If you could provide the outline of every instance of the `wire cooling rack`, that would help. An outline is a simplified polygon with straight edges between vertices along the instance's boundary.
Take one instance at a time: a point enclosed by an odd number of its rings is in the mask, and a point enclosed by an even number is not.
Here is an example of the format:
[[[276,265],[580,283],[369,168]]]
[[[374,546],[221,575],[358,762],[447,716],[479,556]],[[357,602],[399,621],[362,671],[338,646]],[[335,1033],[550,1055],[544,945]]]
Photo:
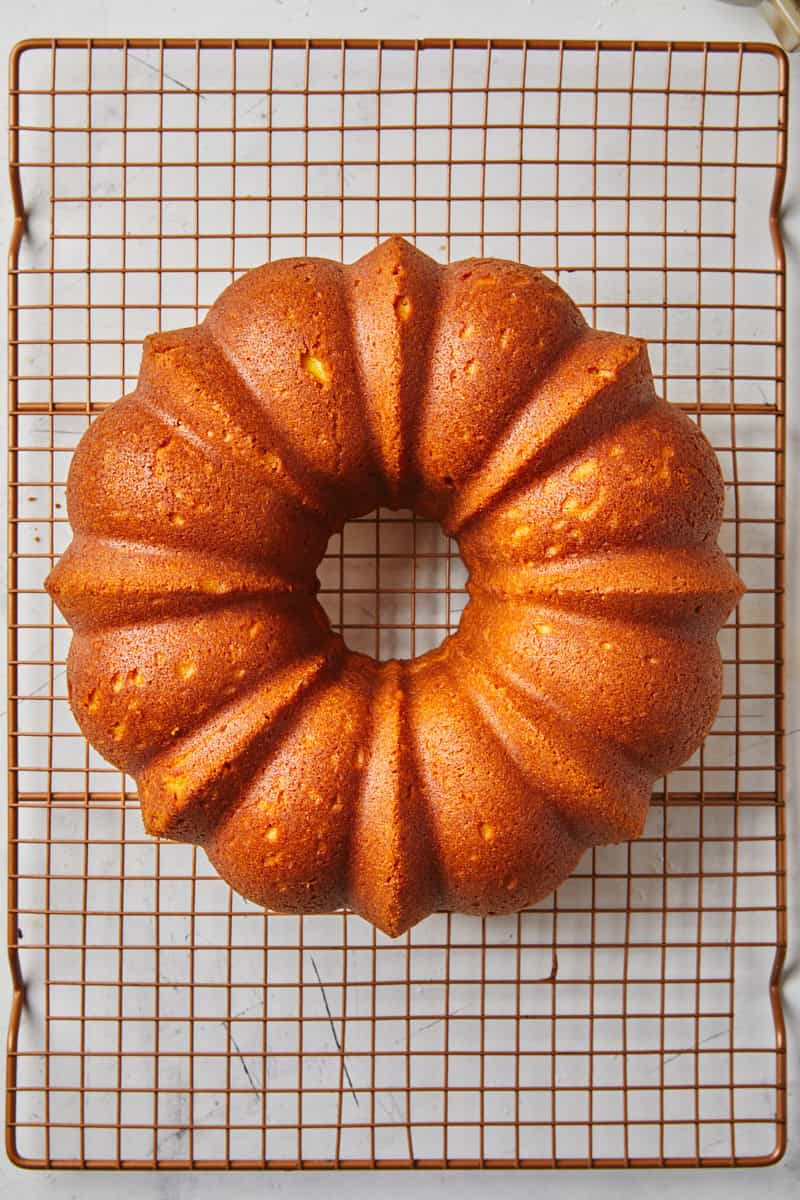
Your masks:
[[[11,466],[10,957],[15,986],[8,1057],[7,1129],[12,1160],[36,1167],[536,1166],[768,1164],[785,1148],[785,1053],[779,989],[786,934],[782,789],[783,259],[777,219],[785,163],[786,65],[772,46],[522,42],[53,41],[19,45],[11,60],[11,174],[17,217],[10,259]],[[539,265],[561,280],[593,324],[648,337],[658,387],[695,418],[716,448],[728,487],[723,543],[750,589],[721,635],[726,695],[706,747],[657,789],[643,840],[591,852],[555,896],[514,918],[434,915],[395,943],[349,913],[301,918],[266,914],[229,892],[197,850],[144,837],[133,787],[82,740],[66,703],[64,658],[70,635],[41,586],[68,538],[63,487],[72,450],[95,413],[133,386],[145,333],[195,322],[234,275],[271,257],[308,253],[352,259],[396,231],[438,258],[497,254]],[[384,657],[420,653],[455,628],[464,599],[464,565],[438,529],[405,513],[380,512],[335,536],[321,570],[322,599],[351,646]]]

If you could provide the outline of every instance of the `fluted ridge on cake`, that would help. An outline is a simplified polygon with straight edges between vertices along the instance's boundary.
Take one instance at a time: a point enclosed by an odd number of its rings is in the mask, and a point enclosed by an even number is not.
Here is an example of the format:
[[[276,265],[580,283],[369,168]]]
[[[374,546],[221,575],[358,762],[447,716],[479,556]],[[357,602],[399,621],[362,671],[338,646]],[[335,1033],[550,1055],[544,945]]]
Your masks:
[[[429,833],[427,800],[417,775],[408,710],[408,677],[403,665],[393,660],[378,668],[378,677],[371,704],[372,721],[365,750],[365,763],[353,833],[348,876],[348,894],[356,910],[395,937],[438,905],[440,896],[437,864]]]

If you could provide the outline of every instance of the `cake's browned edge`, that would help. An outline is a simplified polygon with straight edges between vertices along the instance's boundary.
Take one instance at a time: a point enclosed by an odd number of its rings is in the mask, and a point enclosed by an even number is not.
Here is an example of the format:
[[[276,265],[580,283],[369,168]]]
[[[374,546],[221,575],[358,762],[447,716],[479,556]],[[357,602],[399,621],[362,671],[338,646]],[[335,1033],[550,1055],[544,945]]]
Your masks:
[[[596,1159],[465,1159],[461,1158],[330,1160],[226,1160],[227,1169],[307,1169],[494,1168],[667,1168],[774,1165],[787,1149],[787,1112],[786,1034],[781,987],[787,944],[787,894],[786,883],[784,642],[785,606],[785,366],[786,332],[785,249],[781,226],[781,209],[786,177],[788,110],[788,57],[780,47],[770,43],[664,41],[431,38],[417,39],[34,38],[16,42],[9,55],[9,175],[13,217],[8,259],[8,480],[7,687],[8,691],[7,762],[8,813],[7,948],[13,990],[7,1037],[5,1119],[5,1148],[10,1161],[20,1168],[108,1170],[115,1160],[29,1158],[18,1152],[16,1141],[16,1051],[25,993],[17,937],[18,807],[16,727],[17,527],[12,515],[15,510],[18,378],[17,268],[26,221],[19,168],[19,62],[27,50],[66,48],[149,49],[325,49],[517,49],[649,51],[754,54],[768,54],[778,62],[778,131],[777,162],[770,203],[769,223],[775,257],[777,337],[775,432],[775,597],[776,887],[777,937],[769,987],[776,1043],[776,1143],[771,1151],[757,1156],[639,1157]],[[120,1158],[115,1163],[122,1169],[220,1170],[220,1160],[161,1160],[155,1157],[145,1160]],[[29,411],[52,411],[52,404],[30,405]],[[69,404],[64,411],[86,412],[85,405]]]

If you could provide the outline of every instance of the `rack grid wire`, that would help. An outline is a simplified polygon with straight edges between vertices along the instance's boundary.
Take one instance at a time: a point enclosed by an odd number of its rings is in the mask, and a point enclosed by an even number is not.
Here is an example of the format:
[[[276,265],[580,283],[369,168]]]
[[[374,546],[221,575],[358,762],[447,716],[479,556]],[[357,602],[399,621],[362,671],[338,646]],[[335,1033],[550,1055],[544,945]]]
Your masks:
[[[10,161],[16,221],[10,253],[10,589],[9,948],[14,987],[8,1046],[6,1133],[12,1161],[29,1167],[308,1167],[756,1165],[774,1162],[785,1149],[785,1050],[779,986],[786,939],[783,786],[784,261],[778,219],[786,156],[787,60],[771,45],[506,41],[199,41],[29,40],[11,54]],[[133,784],[102,761],[81,737],[66,702],[64,661],[70,633],[43,590],[43,579],[69,540],[64,486],[72,449],[95,415],[134,385],[144,334],[196,322],[228,281],[266,259],[309,253],[350,260],[397,232],[440,259],[493,254],[539,265],[566,286],[591,323],[648,338],[657,386],[700,424],[721,459],[727,493],[722,542],[749,589],[720,636],[726,682],[719,717],[701,752],[657,787],[643,839],[590,852],[556,895],[515,917],[482,919],[437,913],[394,942],[349,912],[302,918],[263,912],[231,893],[198,850],[145,837]],[[456,627],[465,598],[463,563],[438,528],[407,513],[381,511],[334,536],[320,572],[323,604],[352,647],[384,657],[420,654]]]

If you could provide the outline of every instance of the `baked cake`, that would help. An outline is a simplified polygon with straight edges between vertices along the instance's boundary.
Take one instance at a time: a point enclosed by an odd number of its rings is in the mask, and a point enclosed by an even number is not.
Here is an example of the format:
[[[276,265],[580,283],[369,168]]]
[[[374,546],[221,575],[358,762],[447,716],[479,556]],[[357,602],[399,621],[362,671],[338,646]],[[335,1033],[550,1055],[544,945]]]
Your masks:
[[[48,590],[75,632],[68,660],[69,698],[79,726],[103,757],[137,779],[145,826],[151,834],[201,844],[222,876],[243,896],[277,911],[325,912],[346,904],[393,936],[436,909],[482,914],[515,911],[540,899],[568,875],[588,846],[636,838],[643,828],[653,781],[694,753],[714,719],[722,689],[717,634],[743,587],[717,545],[724,491],[716,458],[697,426],[655,394],[645,343],[636,338],[593,330],[557,284],[530,267],[483,257],[443,266],[395,237],[350,266],[312,258],[277,261],[246,273],[223,292],[199,327],[147,337],[138,386],[95,420],[74,454],[67,491],[74,541],[48,579]],[[456,538],[468,572],[470,598],[457,633],[416,660],[379,662],[346,648],[317,601],[316,570],[332,533],[379,506],[412,509]]]

